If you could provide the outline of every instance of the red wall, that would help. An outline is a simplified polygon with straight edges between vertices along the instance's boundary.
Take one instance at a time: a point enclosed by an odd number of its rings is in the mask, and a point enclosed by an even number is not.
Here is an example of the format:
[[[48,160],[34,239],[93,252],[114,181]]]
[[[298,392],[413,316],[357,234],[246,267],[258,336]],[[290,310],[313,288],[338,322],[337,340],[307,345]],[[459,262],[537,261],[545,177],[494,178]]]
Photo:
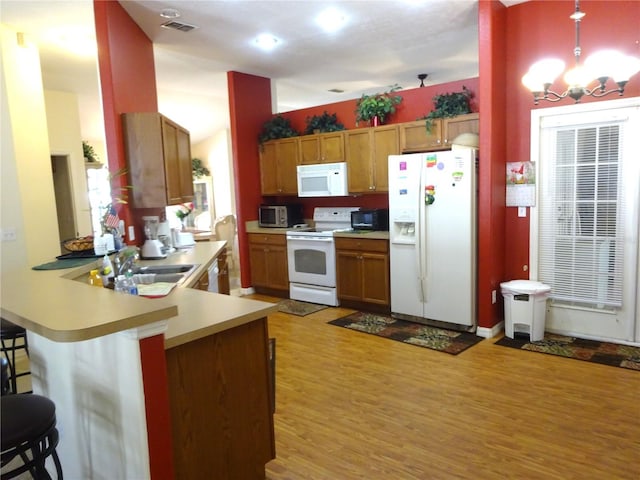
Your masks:
[[[122,128],[120,114],[127,112],[157,112],[157,102],[154,59],[152,42],[132,20],[118,2],[94,0],[94,10],[96,33],[99,53],[98,58],[109,170],[115,172],[126,165]],[[173,478],[172,437],[169,410],[169,399],[163,334],[140,340],[142,370],[145,401],[151,479]],[[129,226],[138,219],[138,213],[129,209],[129,205],[120,205],[119,214]],[[126,186],[126,178],[122,177],[113,180],[115,185]],[[139,242],[140,232],[138,228],[137,235]]]
[[[245,225],[246,221],[257,219],[258,205],[262,202],[259,169],[259,159],[257,139],[264,123],[271,117],[271,87],[270,79],[236,72],[228,72],[227,77],[228,83],[231,135],[237,220],[239,253],[242,259],[241,266],[241,284],[243,288],[251,286],[248,244]]]
[[[533,105],[532,96],[521,83],[521,78],[533,62],[547,56],[561,58],[568,67],[573,65],[573,50],[575,43],[574,23],[569,17],[574,10],[574,1],[556,1],[552,2],[530,1],[508,8],[506,13],[507,27],[505,39],[506,51],[506,109],[508,120],[505,131],[506,145],[506,161],[517,161],[530,160],[530,114],[532,109],[572,104],[571,99],[557,103],[543,102],[537,107]],[[580,5],[582,11],[586,14],[581,23],[581,44],[583,60],[598,49],[613,48],[640,58],[640,2],[636,0],[628,1],[597,1],[583,0]],[[506,208],[505,279],[530,278],[522,266],[529,266],[529,217],[519,218],[515,207]],[[640,96],[640,74],[636,74],[626,87],[625,97]],[[564,91],[565,86],[560,78],[551,89],[559,92]],[[614,94],[603,98],[607,100],[620,98]],[[591,98],[583,98],[582,103],[599,100]]]

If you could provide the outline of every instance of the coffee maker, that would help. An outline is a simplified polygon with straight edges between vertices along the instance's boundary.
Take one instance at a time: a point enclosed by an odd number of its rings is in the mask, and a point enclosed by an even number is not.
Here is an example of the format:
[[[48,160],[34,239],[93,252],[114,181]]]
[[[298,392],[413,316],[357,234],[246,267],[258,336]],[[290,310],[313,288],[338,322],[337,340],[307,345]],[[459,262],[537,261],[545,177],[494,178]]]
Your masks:
[[[166,258],[167,255],[162,243],[158,238],[159,216],[143,216],[144,226],[144,231],[146,239],[141,250],[141,256],[145,259],[159,259]]]

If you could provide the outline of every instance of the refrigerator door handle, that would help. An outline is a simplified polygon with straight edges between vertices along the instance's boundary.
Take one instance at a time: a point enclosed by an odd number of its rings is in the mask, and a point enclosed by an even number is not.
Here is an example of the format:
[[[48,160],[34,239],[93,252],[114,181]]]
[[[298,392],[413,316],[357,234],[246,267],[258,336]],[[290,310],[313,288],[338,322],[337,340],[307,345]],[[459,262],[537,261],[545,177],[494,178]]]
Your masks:
[[[421,302],[426,303],[426,248],[425,241],[426,237],[425,206],[424,199],[425,171],[425,163],[423,158],[421,158],[418,180],[417,211],[418,234],[417,243],[418,258],[419,266],[418,265],[420,288]]]

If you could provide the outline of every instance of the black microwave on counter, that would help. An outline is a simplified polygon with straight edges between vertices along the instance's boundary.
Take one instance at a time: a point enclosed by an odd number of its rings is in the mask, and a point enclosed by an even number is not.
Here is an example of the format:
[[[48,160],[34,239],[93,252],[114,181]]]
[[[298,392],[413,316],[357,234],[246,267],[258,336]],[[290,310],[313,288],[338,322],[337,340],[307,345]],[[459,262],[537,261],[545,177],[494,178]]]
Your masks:
[[[303,210],[301,204],[291,204],[287,205],[260,205],[259,210],[259,227],[276,228],[289,228],[297,224],[303,223]]]
[[[389,231],[389,214],[388,209],[361,209],[356,211],[351,211],[351,228],[354,230],[379,231]]]

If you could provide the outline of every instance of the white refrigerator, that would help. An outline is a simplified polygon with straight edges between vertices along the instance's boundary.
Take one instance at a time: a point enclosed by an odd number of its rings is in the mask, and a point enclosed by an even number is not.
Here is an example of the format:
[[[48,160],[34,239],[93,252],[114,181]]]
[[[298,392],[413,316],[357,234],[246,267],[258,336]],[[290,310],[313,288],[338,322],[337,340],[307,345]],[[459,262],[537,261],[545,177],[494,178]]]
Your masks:
[[[459,149],[443,152],[389,156],[389,203],[391,310],[394,317],[425,323],[432,323],[460,330],[474,330],[476,322],[476,151],[472,149]]]

